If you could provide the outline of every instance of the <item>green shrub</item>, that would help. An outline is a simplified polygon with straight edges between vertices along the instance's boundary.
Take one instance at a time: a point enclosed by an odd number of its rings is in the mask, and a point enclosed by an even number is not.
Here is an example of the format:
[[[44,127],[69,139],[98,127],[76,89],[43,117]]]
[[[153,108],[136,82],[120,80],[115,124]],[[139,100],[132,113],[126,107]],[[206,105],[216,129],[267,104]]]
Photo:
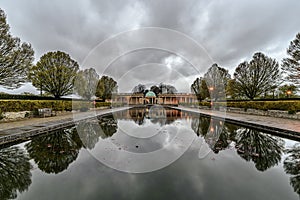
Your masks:
[[[88,108],[94,107],[93,102],[87,101],[75,101],[55,100],[0,100],[0,110],[2,110],[2,112],[11,112],[28,111],[39,112],[36,110],[43,108],[50,108],[54,111],[64,111],[81,110],[79,109],[83,107]],[[109,102],[97,102],[95,107],[103,107],[103,106],[107,107],[111,105]]]
[[[231,102],[227,102],[227,107],[233,107],[240,108],[244,108],[245,110],[250,109],[265,110],[263,111],[272,110],[282,110],[286,111],[293,110],[295,114],[295,112],[300,111],[300,101],[298,100],[295,100],[291,101],[247,101]],[[222,104],[223,102],[217,103],[214,104]]]
[[[296,111],[294,110],[288,110],[288,114],[296,114]]]
[[[93,106],[93,103],[89,101],[73,101],[72,104],[72,109],[75,110],[86,111]]]
[[[210,102],[204,101],[200,102],[196,102],[190,103],[179,102],[179,105],[190,107],[195,106],[193,107],[200,106],[205,106],[210,107],[210,105],[211,107]]]
[[[46,96],[32,95],[15,94],[12,94],[0,93],[0,99],[19,100],[58,100],[54,98],[55,97],[50,96]],[[70,98],[60,98],[59,100],[63,100],[72,101],[72,99]]]
[[[39,113],[37,108],[36,108],[32,110],[31,113],[32,116],[35,117],[39,116]]]
[[[109,102],[96,102],[95,108],[96,106],[96,108],[99,107],[107,107],[111,106],[111,103]]]
[[[211,107],[211,103],[210,102],[206,102],[202,101],[204,102],[199,102],[198,105],[201,106],[206,106]]]
[[[4,119],[4,115],[1,109],[0,110],[0,120]]]
[[[293,104],[292,106],[288,108],[288,114],[296,114],[297,110],[297,109]]]
[[[26,112],[25,114],[25,118],[27,118],[31,117],[31,116],[30,112]]]

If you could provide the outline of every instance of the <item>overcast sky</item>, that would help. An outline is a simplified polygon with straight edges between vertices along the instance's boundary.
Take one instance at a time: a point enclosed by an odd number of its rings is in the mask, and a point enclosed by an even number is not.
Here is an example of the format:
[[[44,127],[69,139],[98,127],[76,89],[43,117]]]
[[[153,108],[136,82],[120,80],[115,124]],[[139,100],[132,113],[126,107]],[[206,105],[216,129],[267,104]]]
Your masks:
[[[300,30],[300,0],[250,0],[219,0],[215,1],[207,0],[156,0],[150,1],[98,0],[53,0],[49,1],[31,0],[0,0],[0,8],[4,10],[13,35],[19,37],[24,41],[31,43],[35,52],[35,63],[45,52],[58,50],[65,51],[84,68],[94,67],[100,75],[105,74],[112,76],[118,81],[121,92],[130,91],[135,84],[142,83],[149,85],[155,83],[164,82],[174,84],[179,91],[188,91],[192,81],[214,63],[226,68],[232,73],[237,65],[241,62],[250,59],[255,52],[260,51],[280,61],[286,54],[286,49],[291,41]],[[159,27],[179,31],[171,33],[166,37],[160,30],[156,33],[146,30],[147,34],[137,31],[146,27]],[[28,84],[21,88],[11,92],[34,91]],[[196,51],[192,44],[185,45],[193,40],[200,47]],[[109,47],[103,45],[106,41],[110,41]]]

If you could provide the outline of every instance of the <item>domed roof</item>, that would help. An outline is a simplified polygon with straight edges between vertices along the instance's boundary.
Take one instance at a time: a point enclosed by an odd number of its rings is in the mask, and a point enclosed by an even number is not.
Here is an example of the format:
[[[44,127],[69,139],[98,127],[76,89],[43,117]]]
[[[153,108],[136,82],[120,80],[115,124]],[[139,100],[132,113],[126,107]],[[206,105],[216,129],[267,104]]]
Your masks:
[[[154,92],[150,91],[146,93],[145,97],[156,97],[156,94]]]

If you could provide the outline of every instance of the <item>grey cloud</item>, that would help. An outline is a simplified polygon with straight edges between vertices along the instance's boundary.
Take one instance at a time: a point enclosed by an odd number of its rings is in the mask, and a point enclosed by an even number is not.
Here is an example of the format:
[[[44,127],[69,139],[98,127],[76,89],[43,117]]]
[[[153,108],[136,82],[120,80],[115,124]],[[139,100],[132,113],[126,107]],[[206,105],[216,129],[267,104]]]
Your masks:
[[[6,12],[12,33],[23,40],[31,43],[36,53],[36,61],[43,54],[49,51],[60,50],[65,51],[81,64],[83,68],[101,65],[101,59],[109,56],[104,53],[97,56],[98,58],[85,65],[84,61],[94,47],[106,39],[121,32],[141,27],[160,27],[173,29],[188,35],[205,48],[209,56],[221,66],[226,67],[232,72],[241,61],[250,59],[255,51],[261,51],[280,60],[284,56],[290,40],[294,38],[300,27],[300,1],[294,0],[238,1],[234,0],[224,1],[193,0],[185,1],[178,0],[152,1],[90,0],[80,0],[74,1],[70,0],[58,1],[60,0],[47,1],[29,0],[25,1],[19,0],[1,0],[0,7]],[[156,54],[141,54],[135,58],[129,57],[122,69],[118,70],[118,77],[131,68],[127,66],[135,66],[138,60],[143,59],[144,63],[153,60],[152,56],[158,55],[159,64],[171,54],[160,55]],[[189,60],[197,62],[208,55],[200,55],[191,53]],[[178,71],[186,71],[185,75],[187,79],[196,75],[182,66]],[[206,61],[201,64],[201,72],[211,66],[212,61]],[[176,43],[170,39],[163,42],[180,46],[184,49],[185,44],[180,41]],[[131,42],[137,42],[142,38],[134,37]],[[131,79],[133,83],[141,79]],[[124,63],[122,59],[118,63]],[[194,80],[187,80],[191,83]]]
[[[300,1],[247,1],[239,2],[232,0],[230,1],[215,1],[208,6],[205,11],[207,20],[203,25],[202,30],[206,33],[200,39],[204,44],[215,60],[220,64],[230,68],[236,67],[239,59],[244,57],[249,58],[257,51],[263,51],[269,54],[268,47],[276,45],[277,51],[285,51],[287,43],[299,30],[300,24],[298,8],[300,7]],[[201,17],[205,17],[200,15],[200,19],[195,19],[201,21]],[[195,16],[197,16],[196,11],[195,12]]]

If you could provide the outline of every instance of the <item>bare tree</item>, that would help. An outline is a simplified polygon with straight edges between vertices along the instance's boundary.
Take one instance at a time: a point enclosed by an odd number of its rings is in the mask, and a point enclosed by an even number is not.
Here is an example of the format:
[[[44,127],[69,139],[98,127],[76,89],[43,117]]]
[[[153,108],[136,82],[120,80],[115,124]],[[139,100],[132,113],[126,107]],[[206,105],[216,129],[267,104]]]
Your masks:
[[[79,95],[88,100],[90,100],[94,95],[95,97],[96,88],[99,80],[99,76],[94,68],[90,68],[88,69],[82,70],[78,72],[77,77],[75,81],[75,90]]]
[[[16,88],[20,87],[23,83],[27,81],[28,70],[32,64],[34,57],[34,52],[30,44],[26,43],[21,43],[20,39],[11,35],[9,31],[9,26],[6,22],[6,16],[3,10],[0,9],[0,85],[10,89]]]
[[[210,92],[211,99],[213,99],[217,100],[221,98],[225,98],[226,96],[225,92],[228,80],[230,79],[230,75],[228,71],[224,68],[220,67],[216,64],[213,64],[204,75],[204,79],[208,88]]]
[[[249,63],[245,61],[245,62],[239,64],[235,70],[234,77],[236,81],[236,88],[240,93],[240,94],[245,96],[252,100],[256,97],[262,94],[272,90],[273,86],[278,84],[278,81],[280,77],[279,65],[276,60],[266,56],[262,53],[258,52],[253,55],[253,59]]]
[[[139,84],[132,89],[132,93],[136,94],[140,93],[144,93],[144,92],[146,88],[146,86],[142,84]]]
[[[74,82],[79,66],[76,61],[75,61],[66,53],[57,51],[55,52],[49,52],[43,55],[40,59],[37,64],[30,69],[29,77],[32,82],[33,86],[46,92],[52,95],[56,98],[60,98],[62,96],[71,94],[73,91]]]
[[[158,86],[161,92],[161,93],[174,94],[178,91],[177,90],[174,86],[162,83],[160,83],[159,86]]]

